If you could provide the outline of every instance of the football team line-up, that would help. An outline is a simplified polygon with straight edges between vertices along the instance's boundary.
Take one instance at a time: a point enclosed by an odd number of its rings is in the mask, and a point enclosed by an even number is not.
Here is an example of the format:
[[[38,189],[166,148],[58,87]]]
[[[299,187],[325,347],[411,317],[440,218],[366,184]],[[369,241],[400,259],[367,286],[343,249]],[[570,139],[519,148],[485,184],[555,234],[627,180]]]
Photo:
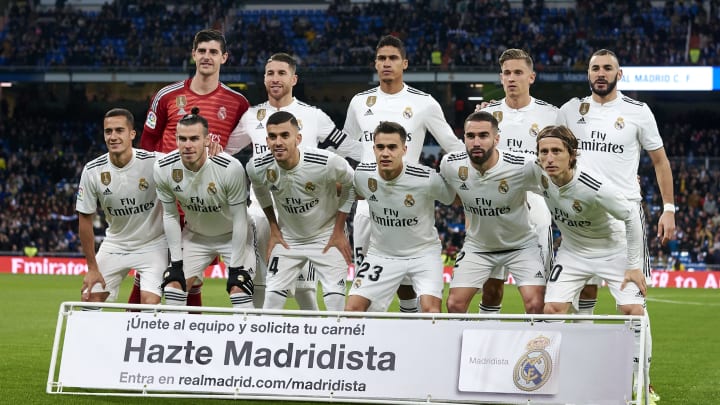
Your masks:
[[[430,95],[406,85],[402,77],[409,64],[403,42],[392,35],[380,38],[374,58],[380,85],[355,95],[349,103],[344,129],[339,129],[324,112],[293,97],[297,63],[288,53],[274,53],[265,64],[264,82],[268,100],[252,107],[244,96],[219,82],[220,69],[228,57],[224,36],[216,30],[198,31],[191,48],[197,71],[192,78],[165,86],[152,99],[138,148],[133,148],[135,118],[127,109],[113,108],[104,115],[104,137],[108,152],[85,164],[77,197],[80,240],[89,267],[82,284],[82,301],[97,302],[116,299],[122,278],[133,268],[137,273],[130,303],[173,305],[200,306],[204,269],[222,256],[228,271],[226,291],[234,308],[282,309],[288,296],[294,296],[302,310],[318,310],[316,287],[320,281],[327,311],[386,311],[397,293],[402,312],[441,312],[443,293],[441,245],[435,225],[435,204],[463,204],[467,236],[457,257],[446,305],[447,312],[466,313],[473,296],[482,291],[481,313],[498,314],[501,310],[504,282],[512,273],[528,314],[594,313],[598,285],[605,280],[621,314],[647,316],[645,301],[649,271],[645,221],[637,175],[641,151],[646,150],[653,164],[665,209],[656,228],[663,244],[674,237],[675,227],[672,173],[652,111],[647,105],[624,95],[615,87],[623,75],[616,54],[602,48],[589,59],[587,75],[592,94],[569,99],[560,109],[530,95],[535,76],[532,58],[523,50],[507,49],[498,60],[505,98],[481,105],[465,119],[463,137],[459,140],[445,119],[440,104]],[[427,132],[432,135],[445,152],[438,171],[418,163]],[[98,207],[104,211],[108,226],[104,240],[96,253],[92,223]],[[232,155],[249,146],[254,154],[245,167]],[[563,238],[558,251],[553,253],[551,226],[553,220]],[[356,274],[346,293],[347,269],[354,260]],[[354,205],[352,247],[345,226]],[[652,339],[647,339],[645,364],[649,365]]]

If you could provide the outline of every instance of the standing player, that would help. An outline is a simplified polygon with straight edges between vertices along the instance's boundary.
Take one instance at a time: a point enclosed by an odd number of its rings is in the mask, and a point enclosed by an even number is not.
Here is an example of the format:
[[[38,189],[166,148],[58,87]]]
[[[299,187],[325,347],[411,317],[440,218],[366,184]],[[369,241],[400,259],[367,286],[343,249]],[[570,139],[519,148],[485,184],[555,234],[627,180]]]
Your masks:
[[[108,111],[104,118],[104,137],[108,152],[88,163],[83,170],[77,195],[76,208],[79,214],[79,235],[88,266],[88,271],[84,278],[82,288],[82,301],[99,302],[116,299],[121,281],[132,268],[143,276],[141,290],[141,304],[156,304],[160,302],[162,274],[167,266],[167,243],[163,232],[161,207],[158,201],[153,176],[153,166],[157,158],[156,154],[133,148],[132,141],[135,136],[133,113],[125,109],[116,108]],[[93,228],[93,219],[99,203],[104,212],[108,226],[105,238],[96,256]]]
[[[192,112],[181,119],[177,126],[177,138],[178,150],[169,154],[155,164],[154,173],[159,198],[164,208],[163,223],[170,251],[171,267],[164,273],[163,285],[167,305],[185,305],[187,298],[187,285],[192,286],[196,279],[202,280],[204,269],[220,254],[227,258],[228,270],[227,290],[234,308],[252,308],[254,252],[246,246],[247,229],[248,225],[246,203],[247,195],[245,171],[239,161],[224,152],[208,158],[207,150],[210,140],[207,120],[200,115],[198,108],[193,108]],[[185,226],[181,231],[178,206],[185,212]]]
[[[449,205],[454,199],[455,194],[435,170],[425,166],[405,163],[404,158],[408,149],[406,142],[408,135],[400,124],[393,122],[381,122],[372,134],[376,163],[362,163],[357,167],[354,180],[356,192],[368,201],[371,221],[369,248],[356,273],[346,307],[346,311],[386,311],[401,281],[408,277],[414,290],[420,297],[420,305],[423,312],[440,312],[443,294],[441,245],[435,225],[435,200]]]
[[[298,122],[290,112],[278,111],[270,116],[267,122],[267,143],[270,150],[252,159],[246,167],[259,203],[266,213],[270,228],[268,247],[269,262],[267,280],[267,292],[263,308],[283,309],[288,291],[292,291],[301,272],[311,263],[322,283],[325,303],[328,310],[339,311],[344,310],[347,271],[352,255],[349,242],[345,233],[345,222],[354,202],[353,172],[347,161],[332,152],[314,148],[299,148],[302,138]],[[338,199],[337,184],[342,187]],[[277,209],[277,219],[273,206]]]
[[[499,62],[501,70],[500,77],[506,97],[483,108],[497,119],[501,138],[497,148],[514,153],[535,156],[536,138],[540,130],[549,125],[554,125],[557,120],[558,109],[554,106],[531,96],[530,87],[535,81],[536,75],[532,58],[522,49],[507,49],[500,55]],[[552,248],[551,218],[543,198],[533,192],[527,192],[527,199],[530,209],[530,221],[534,229],[543,259],[546,274],[551,266],[553,253]],[[498,268],[499,272],[495,272],[482,288],[482,300],[479,312],[487,314],[497,314],[501,311],[504,283],[507,276],[507,269]],[[544,288],[528,293],[534,295],[533,301],[543,300]],[[516,279],[516,273],[511,272]]]
[[[465,150],[463,146],[445,119],[439,103],[430,95],[406,85],[403,81],[403,74],[408,65],[406,50],[402,41],[390,34],[381,38],[376,47],[375,67],[380,83],[378,87],[359,93],[350,101],[343,131],[363,144],[361,162],[366,163],[376,162],[373,150],[373,133],[379,123],[387,121],[399,123],[407,132],[407,153],[405,157],[406,162],[413,164],[418,162],[425,140],[426,133],[429,131],[442,148],[448,152]],[[360,264],[368,247],[370,220],[367,202],[358,201],[353,223],[355,261],[356,267]],[[401,312],[417,312],[417,301],[415,293],[405,285],[398,291]]]
[[[533,168],[535,159],[529,155],[515,154],[495,149],[501,140],[498,131],[498,123],[491,113],[480,111],[469,115],[464,123],[466,151],[449,153],[443,157],[440,167],[440,174],[461,198],[465,212],[467,228],[464,244],[456,263],[447,304],[448,312],[466,312],[473,297],[483,285],[493,271],[504,268],[515,276],[527,313],[543,313],[545,286],[545,273],[540,249],[530,223],[527,198],[528,190],[538,190]]]
[[[626,315],[645,315],[646,280],[642,271],[643,253],[643,228],[639,204],[626,198],[620,188],[585,169],[585,159],[578,164],[578,140],[566,126],[549,126],[540,132],[537,145],[538,157],[544,173],[538,172],[538,181],[556,223],[562,234],[563,240],[548,280],[545,310],[547,314],[566,314],[588,279],[596,276],[606,280],[619,310]],[[640,323],[634,324],[636,353],[640,350]]]
[[[228,59],[227,47],[224,35],[219,30],[205,29],[195,33],[191,54],[196,66],[196,72],[192,78],[174,83],[160,89],[151,101],[140,142],[140,147],[146,150],[167,153],[177,150],[176,137],[176,127],[179,120],[195,107],[200,108],[208,121],[211,140],[219,143],[222,147],[226,146],[231,133],[249,107],[249,103],[244,96],[220,82],[220,68]],[[202,306],[201,293],[202,282],[190,287],[188,304],[194,306]],[[130,304],[138,301],[137,287],[134,287],[129,300]]]
[[[592,55],[589,62],[588,79],[592,95],[587,97],[571,99],[561,107],[558,122],[568,127],[578,139],[583,165],[596,173],[605,173],[607,178],[616,184],[628,200],[638,205],[645,230],[645,218],[641,203],[641,193],[637,175],[642,149],[646,150],[653,164],[664,207],[664,211],[659,220],[657,236],[663,244],[674,238],[675,226],[675,210],[672,173],[653,113],[647,105],[622,94],[616,87],[623,75],[617,57],[612,51],[601,49]],[[644,239],[643,273],[649,279],[651,269],[646,240]],[[585,299],[594,305],[585,305],[590,315],[597,298],[597,287],[592,295],[585,294]]]
[[[227,146],[227,151],[232,154],[251,144],[254,158],[268,150],[266,126],[269,116],[278,111],[287,111],[295,116],[302,133],[300,146],[315,147],[332,150],[343,156],[360,161],[360,144],[338,129],[330,117],[320,109],[302,102],[293,96],[293,88],[299,79],[296,73],[297,63],[293,57],[285,53],[276,53],[269,58],[265,66],[264,83],[268,97],[267,101],[252,107],[243,116],[238,126],[231,136]],[[255,305],[262,308],[264,299],[264,281],[268,261],[266,256],[267,246],[270,235],[270,228],[265,214],[258,204],[251,204],[248,210],[251,220],[255,223],[258,260],[256,279]],[[311,266],[300,276],[294,295],[301,309],[310,310],[318,310],[317,301],[315,271]],[[252,192],[251,200],[256,201]]]

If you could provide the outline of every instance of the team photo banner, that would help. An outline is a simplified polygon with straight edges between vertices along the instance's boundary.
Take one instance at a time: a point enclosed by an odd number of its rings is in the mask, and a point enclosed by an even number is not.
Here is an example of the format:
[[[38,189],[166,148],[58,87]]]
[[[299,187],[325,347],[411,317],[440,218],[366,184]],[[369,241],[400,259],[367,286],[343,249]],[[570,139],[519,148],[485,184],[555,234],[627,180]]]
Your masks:
[[[65,394],[72,387],[123,392],[150,393],[219,394],[237,397],[270,396],[279,398],[348,399],[426,401],[532,401],[536,403],[572,402],[591,398],[600,403],[614,404],[630,395],[632,375],[632,332],[624,324],[597,324],[593,325],[527,322],[480,322],[476,320],[430,319],[361,318],[337,316],[307,317],[256,315],[197,315],[177,313],[96,312],[74,310],[64,313],[65,325],[59,322],[58,331],[64,330],[57,372],[51,369],[48,386],[62,387]],[[591,376],[603,375],[602,380]]]

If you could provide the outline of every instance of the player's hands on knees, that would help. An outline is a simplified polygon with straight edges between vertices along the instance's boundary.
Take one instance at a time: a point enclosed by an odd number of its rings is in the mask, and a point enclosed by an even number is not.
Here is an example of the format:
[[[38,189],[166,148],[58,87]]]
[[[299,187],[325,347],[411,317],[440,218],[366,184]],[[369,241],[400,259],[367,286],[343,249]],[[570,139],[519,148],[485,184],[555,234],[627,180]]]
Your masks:
[[[269,260],[272,255],[271,253],[276,245],[279,244],[289,250],[290,248],[282,235],[282,233],[278,231],[273,231],[271,228],[270,236],[268,242],[268,246],[266,256]]]
[[[106,284],[104,278],[97,268],[93,269],[88,268],[88,272],[84,276],[82,285],[81,290],[81,300],[85,302],[89,301],[90,296],[92,292],[92,288],[99,283],[104,290],[106,288]]]
[[[252,280],[252,277],[249,272],[245,269],[243,265],[238,267],[229,267],[228,269],[227,292],[230,294],[233,287],[237,287],[241,289],[246,295],[252,296],[254,292],[254,284]]]
[[[183,269],[183,261],[181,260],[179,261],[172,261],[170,265],[163,274],[163,281],[161,285],[161,289],[164,289],[168,284],[172,282],[179,282],[183,291],[187,292],[186,280]]]
[[[645,277],[643,273],[640,269],[631,269],[626,271],[620,290],[624,290],[628,282],[632,282],[636,284],[639,288],[641,293],[644,297],[647,295],[647,286]]]
[[[352,250],[350,246],[349,241],[347,237],[344,233],[340,234],[333,232],[327,244],[321,253],[325,254],[330,248],[334,247],[338,249],[349,266],[352,262]]]

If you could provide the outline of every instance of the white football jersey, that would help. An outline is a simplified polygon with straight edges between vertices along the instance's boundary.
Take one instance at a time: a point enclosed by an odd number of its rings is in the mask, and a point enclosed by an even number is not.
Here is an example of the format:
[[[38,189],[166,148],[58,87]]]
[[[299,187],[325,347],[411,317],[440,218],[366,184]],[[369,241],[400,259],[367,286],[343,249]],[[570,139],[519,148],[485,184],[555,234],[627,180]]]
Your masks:
[[[386,94],[378,87],[359,93],[353,97],[349,105],[345,122],[344,132],[353,138],[359,140],[362,145],[362,157],[361,162],[375,162],[375,157],[373,151],[373,132],[380,123],[386,121],[396,122],[403,126],[408,134],[405,162],[417,163],[421,154],[427,130],[431,133],[441,147],[447,152],[460,151],[464,150],[464,145],[457,137],[445,119],[443,112],[438,102],[430,95],[404,84],[404,89],[395,94]]]
[[[302,137],[301,146],[315,148],[328,149],[346,157],[359,161],[360,157],[360,150],[358,141],[350,137],[338,128],[332,120],[323,110],[293,98],[292,102],[287,106],[279,108],[275,108],[267,101],[251,107],[243,116],[238,126],[233,132],[228,143],[227,151],[232,154],[236,153],[252,143],[253,147],[253,158],[268,150],[266,138],[267,134],[267,121],[270,115],[278,111],[286,111],[293,114],[298,121]]]
[[[533,167],[554,221],[562,233],[562,248],[571,250],[582,256],[590,258],[608,257],[628,250],[629,268],[641,268],[643,249],[643,232],[638,205],[626,198],[620,188],[598,176],[590,174],[578,165],[575,169],[573,179],[567,184],[561,187],[556,186],[538,166]]]
[[[247,166],[247,171],[260,206],[264,208],[274,205],[283,236],[289,243],[304,243],[321,238],[328,238],[333,232],[337,211],[349,213],[355,200],[352,184],[353,180],[353,171],[346,160],[331,152],[315,148],[300,148],[300,161],[292,170],[286,170],[279,166],[271,152],[266,152],[251,159]],[[342,185],[342,192],[338,199],[336,186],[337,182]]]
[[[497,149],[506,150],[515,153],[536,155],[537,136],[542,129],[549,125],[555,125],[557,121],[558,109],[553,105],[541,100],[531,97],[531,104],[519,109],[510,108],[506,102],[506,98],[488,105],[483,111],[491,113],[498,120],[500,139]]]
[[[105,219],[108,224],[105,238],[101,246],[102,250],[109,253],[142,253],[167,247],[163,229],[161,205],[156,194],[156,186],[153,176],[153,166],[161,154],[133,148],[133,156],[126,166],[120,169],[112,164],[107,153],[87,163],[83,169],[77,194],[76,211],[85,214],[95,214],[99,203],[105,214]]]
[[[245,204],[247,197],[247,187],[245,171],[238,160],[226,153],[222,153],[208,158],[204,165],[196,172],[186,169],[181,160],[180,154],[176,150],[156,162],[154,169],[154,175],[157,185],[158,197],[164,203],[171,203],[176,199],[185,215],[185,226],[194,233],[206,236],[217,236],[232,233],[233,225],[233,219],[229,207],[233,205]]]
[[[405,164],[402,173],[394,179],[389,181],[384,180],[378,172],[376,163],[361,163],[356,169],[354,181],[356,193],[365,197],[369,205],[371,229],[368,252],[387,257],[420,257],[436,250],[440,255],[441,245],[435,224],[435,199],[447,205],[454,201],[455,193],[433,169],[420,165]]]
[[[590,95],[582,99],[573,98],[562,106],[558,118],[559,124],[568,126],[578,139],[579,145],[579,159],[586,168],[594,173],[601,173],[616,184],[628,199],[635,201],[641,200],[640,187],[636,176],[638,171],[641,150],[654,151],[664,146],[653,113],[646,104],[625,96],[619,91],[617,99],[603,104],[595,102]]]
[[[537,245],[537,236],[533,231],[529,221],[529,212],[526,196],[528,191],[539,190],[537,180],[532,166],[534,159],[528,155],[514,154],[499,150],[500,156],[496,165],[482,174],[472,166],[466,152],[456,152],[445,155],[440,163],[440,172],[450,186],[461,198],[468,226],[466,230],[466,240],[482,252],[493,252],[524,248]]]

